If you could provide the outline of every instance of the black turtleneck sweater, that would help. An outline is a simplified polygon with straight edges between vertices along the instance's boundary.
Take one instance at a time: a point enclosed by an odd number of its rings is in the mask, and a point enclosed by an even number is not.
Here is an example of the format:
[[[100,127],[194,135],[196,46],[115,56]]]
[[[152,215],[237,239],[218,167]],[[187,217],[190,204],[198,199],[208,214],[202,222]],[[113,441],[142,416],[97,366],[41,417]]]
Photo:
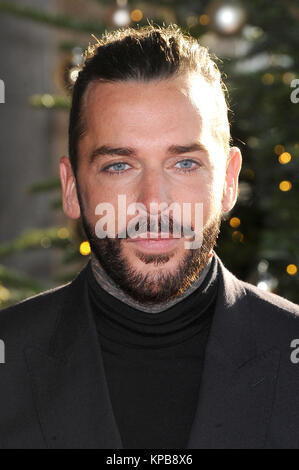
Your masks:
[[[190,295],[172,307],[160,313],[150,314],[133,308],[114,297],[100,287],[93,275],[91,267],[88,271],[88,284],[90,303],[95,318],[113,410],[122,440],[124,449],[186,449],[198,401],[205,351],[215,308],[218,282],[218,263],[214,256],[210,268],[202,285]]]

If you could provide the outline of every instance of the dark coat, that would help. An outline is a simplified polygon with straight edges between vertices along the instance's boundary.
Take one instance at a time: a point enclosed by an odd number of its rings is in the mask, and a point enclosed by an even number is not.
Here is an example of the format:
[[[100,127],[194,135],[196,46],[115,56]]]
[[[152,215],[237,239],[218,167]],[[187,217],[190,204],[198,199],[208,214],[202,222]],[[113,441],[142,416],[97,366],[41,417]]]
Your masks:
[[[0,337],[6,344],[6,364],[0,366],[0,447],[7,449],[121,449],[122,445],[109,396],[98,337],[92,316],[86,312],[84,295],[85,269],[71,283],[25,301],[0,312]],[[278,296],[264,292],[239,280],[227,270],[220,260],[220,283],[216,310],[207,349],[204,369],[196,414],[188,445],[188,449],[282,449],[299,448],[299,365],[290,343],[299,338],[299,307]]]

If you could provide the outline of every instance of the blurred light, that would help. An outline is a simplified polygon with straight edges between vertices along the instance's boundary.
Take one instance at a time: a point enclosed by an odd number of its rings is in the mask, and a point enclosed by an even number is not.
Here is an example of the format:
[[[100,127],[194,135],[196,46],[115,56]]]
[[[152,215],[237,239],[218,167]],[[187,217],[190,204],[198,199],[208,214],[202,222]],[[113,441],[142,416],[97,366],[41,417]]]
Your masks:
[[[262,80],[263,84],[267,85],[268,86],[273,85],[275,81],[275,79],[274,75],[270,73],[267,73],[262,76]]]
[[[121,7],[123,7],[127,6],[128,2],[128,0],[116,0],[117,5]]]
[[[273,67],[281,67],[287,69],[288,69],[294,65],[294,61],[289,55],[283,54],[270,54],[270,58],[269,65]]]
[[[258,269],[257,267],[259,273],[262,274],[268,273],[267,272],[268,270],[270,265],[268,261],[266,260],[261,260],[258,265]]]
[[[197,25],[198,21],[199,21],[197,16],[193,15],[191,15],[186,18],[187,25],[190,27],[194,27],[193,26]]]
[[[260,281],[257,285],[258,288],[264,291],[270,291],[270,287],[268,282],[266,281]]]
[[[285,153],[285,147],[281,145],[276,145],[274,150],[277,155],[281,155],[284,151]]]
[[[287,192],[291,190],[292,188],[292,183],[289,181],[282,181],[279,186],[280,190],[283,192]]]
[[[8,301],[10,299],[11,295],[10,291],[5,287],[1,285],[0,286],[0,303]]]
[[[241,220],[239,218],[235,217],[233,217],[230,221],[230,226],[233,228],[238,228],[241,224]]]
[[[259,146],[260,140],[256,137],[252,136],[248,138],[247,143],[250,148],[257,148]]]
[[[202,26],[206,26],[210,24],[211,20],[209,15],[205,14],[204,14],[199,17],[199,21]]]
[[[91,252],[90,243],[87,241],[80,243],[80,254],[83,256],[88,256]]]
[[[273,276],[269,271],[270,264],[269,263],[266,259],[262,259],[259,263],[257,268],[259,281],[258,279],[257,287],[263,291],[272,292],[277,288],[278,284],[278,279]]]
[[[73,59],[72,57],[72,62],[74,66],[82,66],[84,61],[84,50],[80,47],[74,47],[72,51]]]
[[[42,247],[43,248],[47,249],[51,247],[52,244],[50,238],[46,237],[42,238],[40,243]]]
[[[287,152],[282,153],[279,157],[279,162],[283,165],[285,165],[291,162],[292,158],[291,154]]]
[[[236,231],[232,234],[232,238],[234,242],[238,242],[243,243],[244,241],[244,234],[238,231]]]
[[[292,82],[296,77],[296,75],[294,73],[288,72],[284,74],[282,78],[283,81],[286,85],[290,85]]]
[[[69,238],[70,234],[69,230],[66,228],[62,228],[60,229],[59,229],[57,234],[60,239],[65,239]]]
[[[69,73],[69,77],[72,84],[75,84],[78,78],[78,76],[80,72],[80,67],[74,67],[70,69]]]
[[[113,20],[114,24],[120,27],[126,26],[130,23],[131,19],[131,18],[130,14],[128,10],[123,8],[116,11],[113,16]]]
[[[264,32],[262,28],[254,26],[248,25],[244,26],[243,35],[247,40],[256,40],[260,38],[264,35]]]
[[[255,178],[255,174],[253,170],[249,169],[246,169],[243,173],[244,178],[251,180],[253,180]]]
[[[243,181],[242,180],[239,184],[239,202],[247,203],[252,197],[252,187],[250,183]]]
[[[223,34],[228,35],[234,34],[238,32],[244,24],[246,20],[246,14],[244,8],[239,4],[235,2],[220,5],[216,10],[214,14],[214,23],[218,31]]]
[[[47,108],[51,108],[55,105],[55,101],[53,97],[49,94],[46,94],[41,97],[41,104]]]
[[[295,276],[298,272],[298,267],[296,265],[292,264],[291,264],[287,266],[287,273],[291,276]]]
[[[143,18],[143,13],[140,9],[136,9],[131,12],[131,17],[132,21],[137,22],[141,21]]]

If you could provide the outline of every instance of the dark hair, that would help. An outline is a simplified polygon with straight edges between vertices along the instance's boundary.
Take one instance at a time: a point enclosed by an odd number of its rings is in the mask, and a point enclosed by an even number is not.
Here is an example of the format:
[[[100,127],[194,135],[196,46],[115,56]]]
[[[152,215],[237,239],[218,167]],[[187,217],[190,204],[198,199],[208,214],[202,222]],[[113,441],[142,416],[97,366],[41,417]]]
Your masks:
[[[136,29],[130,27],[106,33],[101,39],[97,39],[97,43],[89,46],[85,54],[85,62],[74,85],[69,130],[69,155],[73,170],[76,175],[78,164],[78,143],[84,132],[84,127],[82,107],[82,99],[89,84],[94,81],[111,82],[142,81],[146,82],[158,79],[168,79],[180,75],[193,73],[200,74],[215,90],[215,98],[224,101],[225,115],[223,125],[222,137],[227,151],[230,143],[230,134],[227,113],[227,105],[225,97],[226,88],[223,83],[219,69],[206,48],[201,46],[196,39],[182,32],[178,25],[171,25],[167,27],[162,27],[150,25]]]

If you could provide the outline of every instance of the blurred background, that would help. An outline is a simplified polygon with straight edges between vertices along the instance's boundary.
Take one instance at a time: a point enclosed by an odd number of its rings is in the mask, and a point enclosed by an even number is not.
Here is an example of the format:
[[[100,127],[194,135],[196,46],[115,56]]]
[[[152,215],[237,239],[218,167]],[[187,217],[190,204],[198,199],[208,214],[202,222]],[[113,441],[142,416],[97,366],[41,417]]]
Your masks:
[[[128,25],[133,26],[148,24],[148,20],[160,25],[175,23],[194,36],[221,59],[220,63],[230,95],[232,133],[234,144],[241,148],[244,159],[238,203],[223,225],[216,251],[230,270],[241,279],[299,303],[299,213],[298,209],[299,151],[299,0],[222,0],[152,0],[148,1],[128,0],[0,0],[0,79],[5,85],[5,103],[0,103],[0,151],[1,159],[0,182],[0,309],[27,297],[71,280],[86,262],[90,251],[80,225],[67,220],[62,211],[58,167],[59,158],[67,153],[68,114],[71,90],[82,62],[82,53],[92,40],[91,33],[100,36],[103,32]]]

